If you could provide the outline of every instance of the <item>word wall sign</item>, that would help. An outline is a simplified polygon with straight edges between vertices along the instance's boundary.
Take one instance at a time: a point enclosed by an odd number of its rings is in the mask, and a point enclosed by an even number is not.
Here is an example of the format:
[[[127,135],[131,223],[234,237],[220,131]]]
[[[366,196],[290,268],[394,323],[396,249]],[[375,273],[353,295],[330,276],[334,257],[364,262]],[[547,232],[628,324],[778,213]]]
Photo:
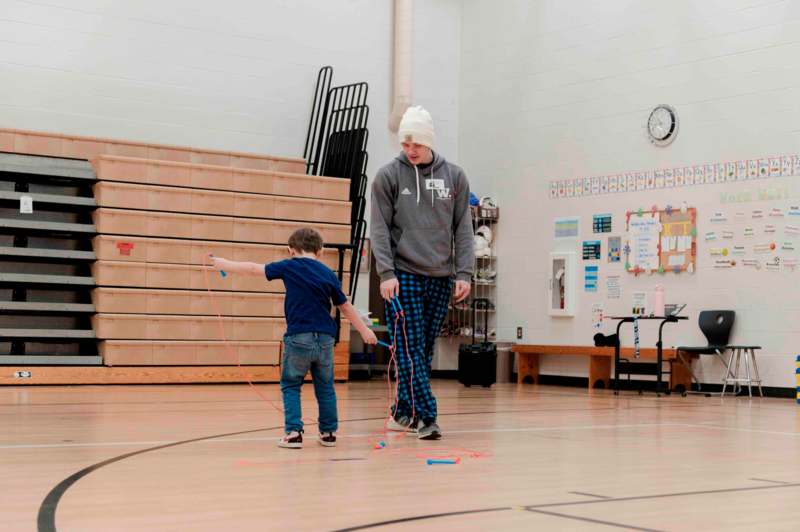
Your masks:
[[[675,188],[780,177],[800,176],[800,155],[787,155],[776,157],[699,165],[637,172],[631,172],[608,176],[583,177],[550,181],[549,194],[551,199],[569,198],[661,189]]]

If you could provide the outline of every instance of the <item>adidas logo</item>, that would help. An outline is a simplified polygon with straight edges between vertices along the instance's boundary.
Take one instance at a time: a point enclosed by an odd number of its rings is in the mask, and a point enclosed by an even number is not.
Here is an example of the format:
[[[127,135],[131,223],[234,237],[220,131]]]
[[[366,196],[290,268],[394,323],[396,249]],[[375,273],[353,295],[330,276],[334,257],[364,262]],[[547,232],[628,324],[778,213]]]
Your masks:
[[[404,188],[402,192],[400,193],[403,195],[410,195],[412,194],[408,188]]]

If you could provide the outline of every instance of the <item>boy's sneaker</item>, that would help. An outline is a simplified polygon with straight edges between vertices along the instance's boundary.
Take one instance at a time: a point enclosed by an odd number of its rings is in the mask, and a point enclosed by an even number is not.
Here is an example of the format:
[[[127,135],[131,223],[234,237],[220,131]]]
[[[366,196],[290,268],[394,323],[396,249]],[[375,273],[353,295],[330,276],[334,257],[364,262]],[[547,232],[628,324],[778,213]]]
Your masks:
[[[390,416],[387,423],[387,429],[393,431],[403,432],[407,432],[411,430],[416,430],[416,425],[411,418],[406,416],[402,416],[396,419],[394,417]],[[412,424],[414,426],[412,429]]]
[[[417,438],[423,440],[436,440],[441,439],[442,436],[440,428],[436,422],[431,422],[422,424],[418,431]]]
[[[331,432],[324,432],[319,434],[319,443],[323,446],[328,447],[332,447],[336,446],[336,437],[335,433]]]
[[[291,431],[285,435],[279,441],[277,446],[285,448],[299,449],[303,447],[302,433],[295,431]]]

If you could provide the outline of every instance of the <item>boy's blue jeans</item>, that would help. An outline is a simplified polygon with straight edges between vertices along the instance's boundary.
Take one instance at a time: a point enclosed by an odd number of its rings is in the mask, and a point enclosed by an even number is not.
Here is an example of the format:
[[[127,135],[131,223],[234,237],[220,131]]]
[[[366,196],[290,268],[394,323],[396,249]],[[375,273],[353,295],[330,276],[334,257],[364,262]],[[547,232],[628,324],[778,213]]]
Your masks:
[[[318,423],[320,432],[335,432],[338,427],[338,420],[334,378],[333,350],[335,341],[332,336],[321,333],[303,333],[284,336],[284,348],[281,371],[281,385],[284,407],[286,433],[303,430],[300,393],[305,375],[310,369],[319,409]]]

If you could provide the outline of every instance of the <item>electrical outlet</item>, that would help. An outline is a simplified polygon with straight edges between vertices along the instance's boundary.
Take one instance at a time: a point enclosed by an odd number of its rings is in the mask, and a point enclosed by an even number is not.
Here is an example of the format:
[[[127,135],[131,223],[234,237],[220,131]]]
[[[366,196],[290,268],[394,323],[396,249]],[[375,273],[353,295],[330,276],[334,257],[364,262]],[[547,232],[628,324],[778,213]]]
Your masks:
[[[517,327],[517,331],[516,333],[517,339],[522,339],[523,337],[523,328],[521,327]]]

